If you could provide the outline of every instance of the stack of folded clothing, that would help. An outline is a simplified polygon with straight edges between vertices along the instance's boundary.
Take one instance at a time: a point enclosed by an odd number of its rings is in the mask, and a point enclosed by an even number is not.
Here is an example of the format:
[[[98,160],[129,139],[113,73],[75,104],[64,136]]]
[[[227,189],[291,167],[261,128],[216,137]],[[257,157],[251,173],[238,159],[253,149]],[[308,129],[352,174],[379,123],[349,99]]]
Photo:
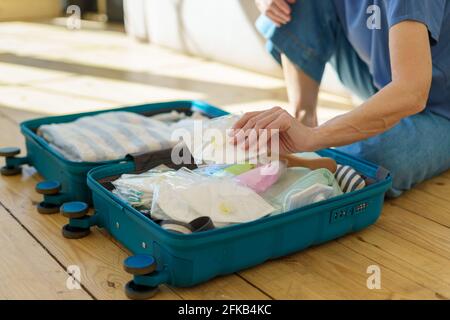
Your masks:
[[[38,129],[38,133],[66,158],[71,161],[84,162],[97,162],[120,159],[129,154],[156,151],[173,147],[178,141],[171,138],[173,130],[181,128],[191,129],[194,120],[210,120],[196,112],[190,117],[180,113],[174,112],[147,117],[131,112],[118,111],[102,113],[92,116],[82,117],[72,122],[55,124],[43,125]]]

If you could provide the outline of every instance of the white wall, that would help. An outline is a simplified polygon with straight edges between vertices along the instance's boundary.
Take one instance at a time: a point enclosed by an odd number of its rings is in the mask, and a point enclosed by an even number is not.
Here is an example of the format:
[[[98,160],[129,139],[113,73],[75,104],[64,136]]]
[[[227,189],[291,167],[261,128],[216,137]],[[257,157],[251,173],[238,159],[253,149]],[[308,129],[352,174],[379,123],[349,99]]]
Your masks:
[[[140,39],[146,39],[150,42],[189,54],[236,66],[264,74],[281,77],[282,73],[280,67],[266,51],[263,37],[256,30],[254,23],[259,14],[253,0],[125,0],[124,4],[127,32]],[[326,91],[345,93],[332,68],[328,67],[324,77],[323,87]]]

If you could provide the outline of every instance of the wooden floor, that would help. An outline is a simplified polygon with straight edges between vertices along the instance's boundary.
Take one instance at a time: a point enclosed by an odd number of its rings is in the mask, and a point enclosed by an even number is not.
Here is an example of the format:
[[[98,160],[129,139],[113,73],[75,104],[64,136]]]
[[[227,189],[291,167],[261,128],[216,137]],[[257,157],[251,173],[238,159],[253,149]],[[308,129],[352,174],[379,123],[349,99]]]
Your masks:
[[[50,25],[31,23],[0,23],[0,146],[23,146],[24,142],[18,127],[20,121],[38,116],[109,108],[152,101],[180,99],[203,99],[232,111],[245,111],[276,105],[286,105],[283,81],[211,62],[179,55],[170,51],[134,42],[117,32],[83,30],[74,32]],[[380,220],[372,227],[329,243],[234,274],[218,278],[193,288],[183,289],[164,286],[155,299],[450,299],[450,171],[441,176],[420,185],[400,198],[386,203]],[[0,177],[0,299],[124,299],[123,286],[131,278],[122,268],[122,261],[129,253],[101,230],[95,229],[89,237],[74,242],[61,237],[61,227],[68,221],[60,215],[39,215],[34,208],[41,198],[33,189],[41,178],[32,168],[26,167],[21,176]],[[320,121],[344,112],[350,101],[347,97],[338,97],[321,92]],[[367,267],[377,264],[381,271],[381,289],[367,289]],[[77,265],[81,273],[81,289],[71,291],[66,285],[68,276],[67,267]]]

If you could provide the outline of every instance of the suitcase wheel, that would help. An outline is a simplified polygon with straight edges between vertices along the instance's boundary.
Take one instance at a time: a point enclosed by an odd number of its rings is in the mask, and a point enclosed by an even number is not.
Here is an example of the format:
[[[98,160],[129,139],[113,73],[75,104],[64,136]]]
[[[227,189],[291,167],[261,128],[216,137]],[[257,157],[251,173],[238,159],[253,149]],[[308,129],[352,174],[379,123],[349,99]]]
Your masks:
[[[60,210],[58,205],[53,204],[45,202],[40,202],[37,206],[37,211],[42,214],[52,214],[60,212],[58,211]]]
[[[60,208],[60,212],[66,217],[70,219],[76,219],[81,218],[87,215],[89,208],[89,207],[86,203],[82,202],[67,202],[69,203],[64,203]]]
[[[125,271],[133,275],[146,275],[152,273],[156,270],[156,263],[155,259],[151,256],[147,255],[136,255],[128,257],[124,260],[123,264]]]
[[[64,238],[71,239],[80,239],[85,237],[89,235],[90,234],[90,230],[88,227],[87,229],[85,228],[74,227],[67,224],[62,229],[62,234]]]
[[[61,190],[61,183],[57,181],[44,181],[37,183],[35,189],[37,193],[45,195],[54,195],[58,194]]]
[[[15,156],[19,154],[20,154],[20,149],[15,147],[2,147],[4,148],[0,148],[0,157],[5,157],[6,159],[6,165],[0,169],[0,171],[1,175],[6,176],[11,176],[21,174],[22,170],[19,164],[22,161],[14,161],[16,160]]]
[[[0,171],[1,175],[6,176],[11,176],[20,174],[22,172],[22,168],[20,167],[13,167],[5,166],[0,169]]]
[[[0,148],[0,157],[13,157],[19,154],[20,154],[20,148],[14,147],[2,147],[4,148]]]
[[[131,280],[125,286],[125,292],[126,296],[130,299],[137,300],[143,300],[148,299],[154,296],[158,291],[158,287],[154,287],[136,284],[135,282]]]

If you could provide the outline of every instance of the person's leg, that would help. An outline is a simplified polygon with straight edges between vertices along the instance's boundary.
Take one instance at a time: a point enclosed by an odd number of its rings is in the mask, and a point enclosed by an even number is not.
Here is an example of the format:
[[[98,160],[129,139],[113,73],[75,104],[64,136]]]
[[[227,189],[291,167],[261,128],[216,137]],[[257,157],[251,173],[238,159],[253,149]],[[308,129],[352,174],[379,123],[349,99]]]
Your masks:
[[[316,110],[319,87],[326,63],[330,62],[336,70],[344,85],[365,99],[376,93],[368,67],[360,58],[347,39],[342,26],[337,15],[333,1],[327,0],[298,0],[292,7],[292,13],[291,22],[278,28],[267,18],[263,16],[258,19],[257,27],[264,36],[268,39],[267,48],[274,58],[282,65],[286,82],[289,102],[296,110],[296,116],[305,124],[311,126],[317,125],[317,119]]]
[[[281,58],[282,64],[289,102],[291,106],[295,111],[295,117],[305,125],[311,127],[315,127],[318,125],[317,110],[316,112],[317,107],[319,88],[319,83],[315,81],[293,63],[282,53]]]
[[[335,50],[335,33],[337,19],[332,1],[326,0],[311,1],[307,0],[298,0],[292,7],[291,22],[278,28],[267,18],[263,16],[258,19],[257,27],[268,40],[267,45],[268,50],[278,62],[282,65],[286,83],[289,102],[296,110],[296,116],[305,124],[311,126],[317,125],[316,107],[319,88],[325,66]]]
[[[410,189],[414,185],[450,169],[450,120],[428,111],[403,119],[398,125],[386,132],[374,137],[351,145],[338,148],[340,150],[382,166],[389,170],[393,178],[393,188],[388,192],[388,196],[393,197],[398,197],[405,191]]]

